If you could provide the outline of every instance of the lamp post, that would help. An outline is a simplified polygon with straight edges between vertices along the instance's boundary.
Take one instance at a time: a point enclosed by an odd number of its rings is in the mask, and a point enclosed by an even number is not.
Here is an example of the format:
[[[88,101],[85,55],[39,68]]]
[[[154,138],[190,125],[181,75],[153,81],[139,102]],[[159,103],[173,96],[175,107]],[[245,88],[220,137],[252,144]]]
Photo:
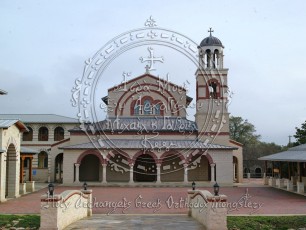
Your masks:
[[[220,186],[216,183],[218,182],[216,182],[213,187],[214,189],[214,195],[217,196],[219,195],[219,190]]]
[[[83,187],[84,190],[87,190],[87,184],[88,183],[84,182]]]
[[[192,185],[192,190],[195,190],[196,184],[193,180]]]
[[[52,196],[53,196],[54,192],[54,187],[53,183],[50,183],[48,186],[49,195]]]

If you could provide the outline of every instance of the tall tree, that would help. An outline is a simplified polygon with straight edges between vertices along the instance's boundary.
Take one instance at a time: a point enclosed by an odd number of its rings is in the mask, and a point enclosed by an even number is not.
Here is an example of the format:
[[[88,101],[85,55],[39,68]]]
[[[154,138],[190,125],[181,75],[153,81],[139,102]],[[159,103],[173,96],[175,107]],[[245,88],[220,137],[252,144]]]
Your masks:
[[[229,121],[230,137],[230,138],[243,144],[244,145],[250,145],[255,144],[259,141],[260,137],[261,136],[256,134],[256,130],[254,125],[248,122],[248,120],[245,120],[241,117],[239,117],[231,116]]]
[[[301,128],[296,127],[296,134],[294,136],[296,139],[297,140],[296,145],[305,144],[306,142],[306,120],[301,126]]]

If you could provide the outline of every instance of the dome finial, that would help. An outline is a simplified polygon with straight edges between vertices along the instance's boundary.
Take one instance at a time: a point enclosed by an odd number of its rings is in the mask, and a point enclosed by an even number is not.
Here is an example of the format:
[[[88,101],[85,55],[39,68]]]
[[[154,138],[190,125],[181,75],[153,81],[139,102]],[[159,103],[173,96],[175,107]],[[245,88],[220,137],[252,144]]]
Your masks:
[[[214,30],[212,30],[211,26],[208,31],[210,34],[210,36],[212,36],[212,32],[214,32]]]

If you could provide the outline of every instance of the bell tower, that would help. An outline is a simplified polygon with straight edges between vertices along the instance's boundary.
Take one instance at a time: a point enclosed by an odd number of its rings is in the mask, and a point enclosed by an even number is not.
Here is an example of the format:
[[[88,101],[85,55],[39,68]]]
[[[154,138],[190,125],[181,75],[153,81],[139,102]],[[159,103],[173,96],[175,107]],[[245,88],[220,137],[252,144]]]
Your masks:
[[[224,47],[219,39],[211,35],[213,31],[210,27],[209,31],[210,35],[208,37],[204,38],[198,47],[199,57],[199,66],[196,72],[196,100],[197,110],[195,116],[195,120],[197,124],[199,132],[199,139],[203,141],[209,141],[209,143],[228,145],[229,141],[229,115],[227,106],[228,100],[228,90],[227,79],[228,69],[223,68],[223,57],[224,59],[223,51]]]

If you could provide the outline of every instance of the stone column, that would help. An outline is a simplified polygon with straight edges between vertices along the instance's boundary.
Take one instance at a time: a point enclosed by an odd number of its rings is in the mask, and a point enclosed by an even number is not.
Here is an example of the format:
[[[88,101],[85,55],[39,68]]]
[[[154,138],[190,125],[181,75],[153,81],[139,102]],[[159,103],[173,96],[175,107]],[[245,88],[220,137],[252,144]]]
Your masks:
[[[156,183],[161,183],[161,174],[160,176],[161,172],[161,165],[159,162],[157,165],[156,163],[157,169],[157,179]]]
[[[75,183],[79,183],[79,170],[80,164],[75,163]]]
[[[24,181],[24,173],[23,175],[24,167],[24,159],[25,161],[24,157],[21,157],[20,166],[20,183],[23,183]]]
[[[184,164],[184,183],[188,183],[188,164]]]
[[[133,174],[134,173],[133,170],[133,166],[135,165],[131,164],[130,165],[130,179],[129,183],[131,184],[134,183]]]
[[[102,166],[103,167],[102,170],[102,183],[107,183],[106,179],[106,175],[107,163],[103,163]]]
[[[211,168],[211,182],[214,183],[215,183],[215,164],[210,164]]]

